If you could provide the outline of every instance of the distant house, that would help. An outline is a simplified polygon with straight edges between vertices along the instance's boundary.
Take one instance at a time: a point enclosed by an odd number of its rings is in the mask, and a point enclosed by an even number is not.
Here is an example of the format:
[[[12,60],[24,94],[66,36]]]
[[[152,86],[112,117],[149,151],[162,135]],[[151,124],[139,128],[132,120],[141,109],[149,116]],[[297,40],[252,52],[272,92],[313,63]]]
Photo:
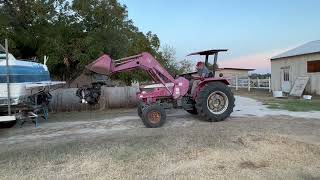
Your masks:
[[[320,40],[316,40],[318,41],[313,41],[300,46],[271,58],[271,75],[272,91],[280,91],[289,92],[293,85],[297,77],[303,76],[307,76],[310,78],[305,90],[306,93],[315,94],[320,94]]]
[[[232,77],[247,78],[249,77],[249,73],[250,71],[254,71],[255,69],[236,68],[220,68],[216,70],[216,76],[220,76],[218,75],[223,74],[223,77],[229,78]]]

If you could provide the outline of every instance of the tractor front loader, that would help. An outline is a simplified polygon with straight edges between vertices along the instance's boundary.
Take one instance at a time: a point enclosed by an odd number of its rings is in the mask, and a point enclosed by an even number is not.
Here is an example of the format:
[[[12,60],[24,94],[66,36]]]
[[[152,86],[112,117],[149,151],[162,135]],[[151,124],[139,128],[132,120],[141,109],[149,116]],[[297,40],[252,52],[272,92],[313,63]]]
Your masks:
[[[210,77],[202,79],[197,88],[193,96],[191,96],[189,83],[192,78],[191,73],[182,75],[174,79],[168,72],[151,54],[145,52],[141,54],[124,58],[117,60],[112,60],[108,55],[104,55],[97,59],[97,60],[86,66],[87,69],[95,73],[106,75],[111,75],[116,73],[138,69],[146,71],[150,76],[154,83],[146,86],[140,87],[140,91],[137,95],[138,102],[138,114],[147,128],[154,128],[162,126],[166,120],[166,113],[165,109],[170,108],[182,108],[192,114],[198,114],[200,118],[210,122],[217,121],[221,121],[229,117],[233,110],[234,104],[234,97],[229,87],[228,88],[229,83],[226,79],[214,77],[214,69],[212,72]],[[86,89],[78,89],[77,95],[81,98],[81,102],[85,103],[101,95],[99,92],[96,92],[96,88]],[[207,65],[208,57],[211,53],[215,54],[215,64],[217,55],[220,50],[202,51],[201,53],[207,52],[206,61]]]

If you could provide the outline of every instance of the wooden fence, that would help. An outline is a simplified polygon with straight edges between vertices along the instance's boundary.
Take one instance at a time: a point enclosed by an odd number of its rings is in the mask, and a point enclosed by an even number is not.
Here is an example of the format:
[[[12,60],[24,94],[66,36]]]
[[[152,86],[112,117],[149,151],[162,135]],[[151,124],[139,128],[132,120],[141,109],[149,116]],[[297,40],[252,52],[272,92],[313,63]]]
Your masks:
[[[120,108],[133,107],[137,104],[136,95],[137,91],[138,93],[138,88],[134,87],[102,87],[101,92],[102,92],[100,97],[99,104],[94,106],[90,106],[86,104],[80,104],[80,98],[76,96],[76,92],[77,88],[64,88],[58,89],[52,92],[51,91],[52,96],[52,100],[50,103],[49,108],[51,112],[72,111],[80,111],[97,110],[101,110],[111,108]]]
[[[65,111],[85,111],[95,109],[101,110],[110,108],[133,107],[135,106],[137,102],[136,97],[136,93],[139,91],[137,87],[102,87],[102,92],[100,100],[98,104],[94,106],[90,106],[85,104],[81,104],[79,97],[76,96],[76,92],[77,88],[64,88],[58,89],[52,92],[53,97],[50,106],[50,110],[54,112]],[[236,90],[243,89],[248,89],[249,92],[252,89],[263,89],[271,91],[271,78],[263,79],[258,78],[252,79],[248,77],[241,77],[235,76],[230,78],[227,78],[231,83],[230,87],[234,87]]]

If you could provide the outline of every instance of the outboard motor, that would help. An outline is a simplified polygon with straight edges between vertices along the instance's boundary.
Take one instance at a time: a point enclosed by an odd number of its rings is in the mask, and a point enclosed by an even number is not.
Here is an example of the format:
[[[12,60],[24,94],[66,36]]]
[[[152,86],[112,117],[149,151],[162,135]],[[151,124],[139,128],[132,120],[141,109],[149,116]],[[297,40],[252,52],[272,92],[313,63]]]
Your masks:
[[[81,103],[90,104],[88,105],[93,105],[98,104],[101,93],[101,88],[104,84],[105,83],[98,82],[96,83],[92,83],[91,86],[85,86],[81,87],[76,91],[76,95],[81,99]]]

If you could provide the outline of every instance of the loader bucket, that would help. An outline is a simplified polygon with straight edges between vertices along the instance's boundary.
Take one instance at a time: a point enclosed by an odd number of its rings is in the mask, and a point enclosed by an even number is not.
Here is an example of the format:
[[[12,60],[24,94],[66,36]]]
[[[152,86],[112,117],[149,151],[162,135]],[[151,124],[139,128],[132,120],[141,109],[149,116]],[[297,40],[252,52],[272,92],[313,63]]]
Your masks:
[[[114,66],[112,60],[108,55],[105,54],[99,58],[86,66],[86,70],[87,69],[93,72],[100,74],[107,75],[111,74],[114,68]]]

